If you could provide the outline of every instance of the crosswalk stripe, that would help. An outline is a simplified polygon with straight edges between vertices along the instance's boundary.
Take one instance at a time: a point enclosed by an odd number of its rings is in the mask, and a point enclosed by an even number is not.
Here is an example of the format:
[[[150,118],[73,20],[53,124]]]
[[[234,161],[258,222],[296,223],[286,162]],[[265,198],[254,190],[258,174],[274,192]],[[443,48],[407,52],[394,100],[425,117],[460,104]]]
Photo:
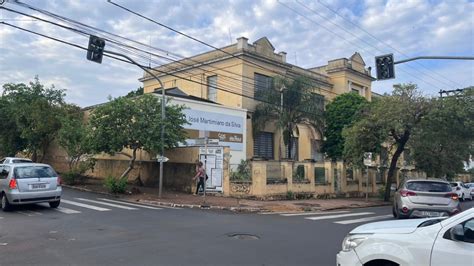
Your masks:
[[[351,220],[337,221],[334,223],[341,224],[345,224],[343,225],[349,224],[365,222],[370,221],[376,220],[383,219],[390,217],[392,217],[392,215],[390,214],[388,215],[374,216],[370,217],[355,219]]]
[[[305,219],[314,220],[334,219],[339,218],[354,216],[368,215],[375,214],[372,212],[362,212],[358,213],[353,213],[343,214],[333,215],[314,217],[305,217]]]
[[[314,215],[318,215],[335,214],[346,213],[350,211],[329,211],[327,212],[316,212],[298,213],[289,213],[279,214],[282,216],[299,216]]]
[[[62,207],[57,207],[59,208],[55,208],[54,210],[67,214],[72,214],[81,213],[81,211],[79,211],[75,210]]]
[[[81,207],[95,210],[100,211],[110,211],[110,209],[99,207],[91,205],[81,203],[67,200],[63,199],[61,199],[61,202],[64,203]]]
[[[151,209],[156,210],[160,210],[163,208],[160,208],[144,205],[137,204],[126,202],[114,200],[112,200],[104,198],[98,198],[99,200],[122,204],[137,207]]]
[[[94,203],[99,204],[105,205],[107,206],[119,208],[129,210],[137,210],[137,208],[134,208],[120,205],[116,204],[115,204],[104,202],[93,200],[82,198],[75,198],[78,200]]]

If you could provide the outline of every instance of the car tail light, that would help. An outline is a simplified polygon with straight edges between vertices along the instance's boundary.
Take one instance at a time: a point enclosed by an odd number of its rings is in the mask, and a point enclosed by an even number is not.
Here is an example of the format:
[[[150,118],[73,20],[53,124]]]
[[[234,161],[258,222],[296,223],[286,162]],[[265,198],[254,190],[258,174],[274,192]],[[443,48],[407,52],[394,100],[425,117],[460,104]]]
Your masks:
[[[62,180],[60,176],[58,176],[57,179],[57,185],[60,186],[62,185]]]
[[[417,194],[415,192],[408,190],[401,190],[400,193],[402,197],[412,196],[416,196]]]
[[[448,193],[444,196],[450,198],[454,200],[458,200],[459,198],[457,194],[455,193]]]
[[[402,212],[406,213],[410,210],[406,207],[403,207],[402,210]]]
[[[9,188],[11,189],[15,189],[17,188],[17,184],[16,179],[11,179],[9,183]]]

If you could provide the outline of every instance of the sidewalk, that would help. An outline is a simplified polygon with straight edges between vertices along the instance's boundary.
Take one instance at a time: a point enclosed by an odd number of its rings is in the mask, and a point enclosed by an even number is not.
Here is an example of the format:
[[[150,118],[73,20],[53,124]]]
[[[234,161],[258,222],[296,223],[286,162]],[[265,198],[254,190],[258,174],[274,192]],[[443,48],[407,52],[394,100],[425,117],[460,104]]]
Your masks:
[[[391,204],[376,198],[371,198],[366,202],[364,198],[315,199],[295,200],[260,200],[240,199],[220,196],[220,195],[207,194],[206,197],[193,195],[180,192],[163,191],[161,199],[158,196],[158,188],[130,186],[128,194],[115,195],[123,200],[147,204],[174,207],[215,209],[239,212],[290,212],[319,211],[350,208],[359,208],[377,206],[385,206]],[[100,182],[94,181],[83,185],[69,186],[64,186],[71,188],[86,191],[108,194],[107,190]]]

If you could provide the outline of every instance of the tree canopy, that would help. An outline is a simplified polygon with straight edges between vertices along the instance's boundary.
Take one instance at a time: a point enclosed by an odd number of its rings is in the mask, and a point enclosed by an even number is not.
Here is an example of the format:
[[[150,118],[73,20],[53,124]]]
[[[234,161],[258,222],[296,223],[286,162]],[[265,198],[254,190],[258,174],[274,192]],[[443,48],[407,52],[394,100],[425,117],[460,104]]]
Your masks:
[[[305,124],[309,125],[322,134],[324,123],[323,115],[324,105],[324,97],[313,92],[315,86],[307,79],[302,77],[298,77],[292,80],[279,77],[275,77],[271,88],[263,89],[256,92],[256,98],[261,101],[257,106],[252,118],[254,134],[260,132],[271,121],[275,121],[277,128],[282,131],[284,144],[291,148],[291,139],[294,137],[293,132],[298,124]],[[291,149],[287,148],[287,158],[292,158]]]
[[[359,113],[363,108],[367,106],[368,102],[365,98],[355,93],[346,93],[336,97],[335,99],[326,106],[325,118],[326,122],[325,135],[326,140],[324,141],[323,148],[323,152],[330,158],[335,160],[342,159],[344,148],[344,140],[342,134],[343,129],[352,125],[357,119]]]
[[[179,142],[183,142],[186,136],[183,127],[187,122],[183,112],[184,106],[166,105],[166,121],[161,120],[161,101],[154,95],[150,94],[146,94],[142,96],[133,98],[121,97],[115,99],[92,110],[89,120],[89,140],[92,148],[96,153],[105,152],[113,155],[120,152],[124,149],[130,149],[133,154],[126,154],[130,159],[129,167],[124,172],[121,177],[125,177],[133,168],[136,157],[136,151],[141,148],[153,155],[160,151],[161,127],[164,123],[165,129],[164,147],[167,149],[177,146]]]
[[[22,83],[18,84],[3,84],[3,93],[1,99],[0,115],[2,120],[2,128],[7,131],[0,135],[0,142],[6,146],[0,148],[1,153],[12,155],[20,151],[25,151],[31,154],[33,161],[37,161],[37,155],[40,151],[44,152],[48,145],[53,140],[61,126],[59,119],[61,115],[64,102],[64,90],[55,89],[54,86],[46,88],[40,83],[38,78],[36,77],[34,82],[31,82],[27,85]]]
[[[343,131],[343,135],[346,140],[344,147],[344,156],[346,160],[356,166],[362,166],[364,152],[370,152],[379,153],[383,144],[393,147],[394,151],[392,155],[388,173],[384,200],[388,202],[390,195],[390,189],[396,169],[398,159],[409,143],[412,135],[415,131],[420,129],[422,120],[429,112],[432,106],[429,99],[422,96],[415,84],[406,84],[402,85],[395,85],[392,94],[384,97],[379,101],[374,102],[364,116],[351,127]]]
[[[474,154],[474,89],[472,87],[464,89],[464,92],[455,96],[444,97],[439,99],[433,99],[433,107],[428,115],[424,117],[420,125],[420,129],[413,134],[413,140],[409,147],[413,150],[413,158],[416,163],[417,168],[426,172],[429,176],[453,178],[456,173],[461,173],[464,169],[464,162],[469,161],[470,155]]]

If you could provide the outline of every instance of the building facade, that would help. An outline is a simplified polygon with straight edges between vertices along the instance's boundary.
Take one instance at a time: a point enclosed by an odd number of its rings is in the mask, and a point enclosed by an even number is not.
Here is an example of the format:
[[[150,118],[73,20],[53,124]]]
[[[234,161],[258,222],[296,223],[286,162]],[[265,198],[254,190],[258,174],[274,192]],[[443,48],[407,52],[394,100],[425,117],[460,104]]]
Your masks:
[[[268,160],[278,160],[284,158],[286,148],[282,141],[281,133],[271,121],[266,126],[259,134],[253,134],[252,125],[252,115],[259,101],[255,99],[255,92],[264,89],[269,89],[275,76],[290,78],[302,76],[310,80],[314,87],[313,92],[323,97],[326,104],[338,95],[351,92],[357,93],[370,101],[372,96],[371,85],[373,79],[360,54],[356,52],[351,57],[332,60],[326,65],[307,69],[286,62],[286,52],[276,52],[271,42],[265,37],[261,38],[253,43],[249,43],[247,38],[242,37],[234,44],[155,68],[154,72],[161,80],[166,88],[177,88],[188,95],[205,99],[226,107],[243,109],[248,112],[246,121],[245,140],[245,159],[260,158]],[[294,152],[294,158],[285,158],[300,161],[308,160],[320,162],[324,159],[320,151],[322,136],[309,125],[301,124],[294,133],[295,138],[291,148]],[[145,93],[152,93],[160,87],[159,83],[146,73],[140,80],[143,84]]]

